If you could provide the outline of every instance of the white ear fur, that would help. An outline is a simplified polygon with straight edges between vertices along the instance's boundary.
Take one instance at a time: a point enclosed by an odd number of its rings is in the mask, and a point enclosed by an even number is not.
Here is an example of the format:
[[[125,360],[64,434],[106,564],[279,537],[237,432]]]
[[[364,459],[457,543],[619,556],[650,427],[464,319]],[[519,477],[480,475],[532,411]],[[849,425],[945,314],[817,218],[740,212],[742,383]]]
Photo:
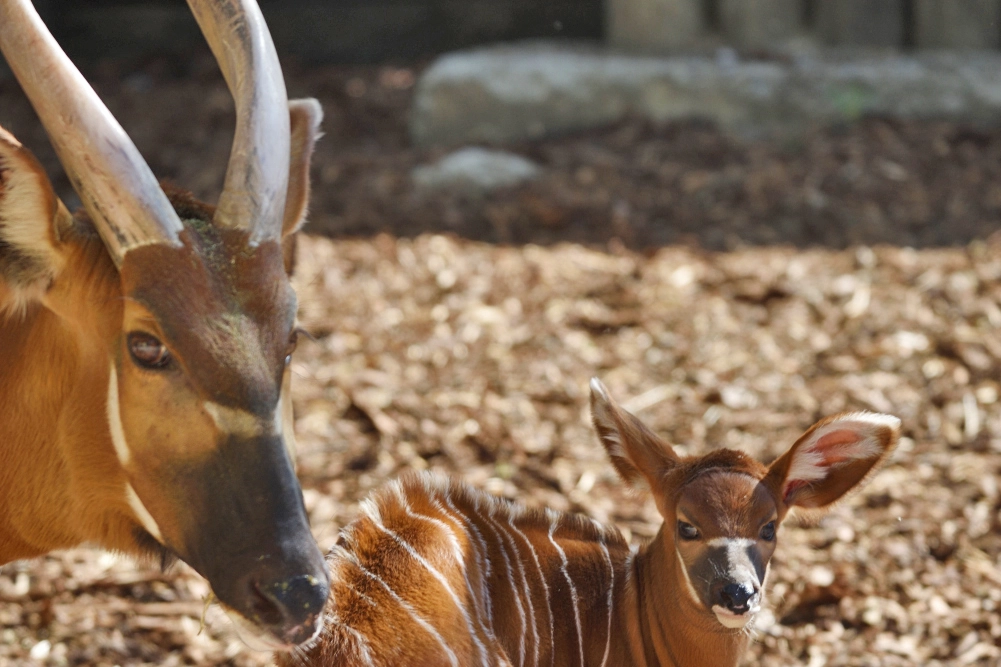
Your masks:
[[[866,412],[855,412],[842,415],[816,427],[793,453],[784,484],[785,489],[797,484],[814,482],[825,479],[834,468],[856,461],[878,458],[885,453],[884,439],[879,434],[889,428],[891,434],[890,443],[894,442],[902,424],[899,419],[890,415]]]
[[[29,301],[39,298],[64,265],[64,258],[56,247],[60,229],[70,224],[70,214],[54,194],[49,179],[33,155],[8,132],[0,127],[0,239],[7,248],[4,255],[0,255],[0,279],[6,283],[10,293],[5,303],[0,303],[0,311],[21,311]]]
[[[289,107],[291,122],[291,148],[289,182],[283,222],[283,237],[296,231],[304,224],[308,213],[310,186],[309,173],[312,155],[316,141],[321,137],[320,127],[323,117],[322,107],[315,98],[289,100]]]
[[[613,404],[607,389],[603,383],[595,376],[589,382],[592,398],[592,418],[596,429],[610,456],[627,459],[628,457],[623,447],[618,425],[613,415]]]

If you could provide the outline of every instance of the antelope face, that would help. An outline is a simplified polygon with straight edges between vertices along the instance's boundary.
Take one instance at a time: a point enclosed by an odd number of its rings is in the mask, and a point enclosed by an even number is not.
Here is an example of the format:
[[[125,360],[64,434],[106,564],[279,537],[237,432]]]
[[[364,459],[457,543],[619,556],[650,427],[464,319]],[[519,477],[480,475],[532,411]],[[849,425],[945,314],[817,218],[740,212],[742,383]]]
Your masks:
[[[223,190],[216,209],[163,190],[131,141],[59,48],[28,0],[5,0],[0,3],[0,48],[35,108],[110,260],[74,276],[63,275],[56,261],[38,282],[45,303],[77,328],[83,355],[107,369],[107,432],[92,445],[94,461],[116,458],[122,470],[108,469],[108,486],[125,481],[119,509],[134,527],[134,550],[180,556],[208,579],[218,599],[252,624],[256,634],[274,647],[289,647],[313,637],[329,588],[323,557],[311,536],[289,453],[293,446],[288,363],[294,343],[295,301],[284,262],[305,215],[309,191],[309,162],[322,114],[315,100],[288,101],[275,48],[255,0],[191,0],[187,1],[220,66],[236,105],[236,130]],[[80,297],[58,305],[55,293],[92,295],[97,282],[110,282],[117,268],[116,298],[91,303]],[[57,227],[33,232],[55,257],[73,253]],[[101,323],[99,335],[78,326],[88,313]],[[46,201],[56,201],[47,181],[35,188]],[[19,146],[7,138],[7,155],[17,155]]]
[[[591,406],[594,425],[614,467],[625,482],[634,486],[645,480],[665,521],[656,539],[666,562],[661,563],[668,586],[667,596],[686,596],[720,632],[744,629],[761,607],[769,561],[774,553],[777,527],[791,509],[825,510],[859,485],[891,454],[899,438],[900,420],[893,416],[866,412],[847,413],[825,418],[808,429],[786,452],[767,467],[741,451],[717,449],[699,457],[683,457],[633,415],[618,406],[599,380],[591,379]]]
[[[718,470],[705,472],[683,487],[676,503],[674,530],[674,544],[686,584],[687,592],[698,605],[711,612],[723,627],[734,629],[742,628],[752,621],[762,605],[769,560],[774,552],[779,511],[770,492],[751,474]]]
[[[180,249],[151,246],[130,251],[121,268],[124,302],[123,325],[113,351],[107,410],[115,448],[129,481],[129,500],[144,529],[139,541],[164,547],[207,577],[217,597],[279,645],[295,645],[312,637],[328,591],[328,578],[321,555],[311,535],[289,453],[293,446],[288,364],[294,345],[295,299],[284,270],[280,245],[270,242],[251,249],[244,232],[214,229],[203,221],[186,220]]]

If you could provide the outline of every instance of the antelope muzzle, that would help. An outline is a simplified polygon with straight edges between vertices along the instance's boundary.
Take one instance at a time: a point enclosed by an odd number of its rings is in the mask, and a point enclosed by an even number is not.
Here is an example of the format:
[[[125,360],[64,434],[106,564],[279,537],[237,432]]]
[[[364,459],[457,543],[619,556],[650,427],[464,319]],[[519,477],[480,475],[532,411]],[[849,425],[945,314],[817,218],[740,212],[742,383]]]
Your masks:
[[[180,494],[176,506],[186,513],[180,520],[180,538],[177,545],[169,545],[178,555],[208,580],[217,599],[240,618],[235,618],[244,638],[251,646],[269,650],[286,649],[311,639],[318,630],[320,617],[329,592],[329,575],[321,553],[310,531],[300,488],[287,456],[281,436],[270,435],[246,439],[230,437],[213,455],[174,479],[174,487]]]

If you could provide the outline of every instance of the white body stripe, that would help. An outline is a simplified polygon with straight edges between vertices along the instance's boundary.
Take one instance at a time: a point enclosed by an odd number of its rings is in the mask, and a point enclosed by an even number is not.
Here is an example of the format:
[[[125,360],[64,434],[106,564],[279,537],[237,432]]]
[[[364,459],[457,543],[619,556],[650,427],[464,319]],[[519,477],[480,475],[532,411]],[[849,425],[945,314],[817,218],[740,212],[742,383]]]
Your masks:
[[[476,510],[481,512],[481,516],[492,529],[498,540],[498,547],[503,558],[515,604],[518,612],[521,630],[519,634],[519,667],[524,667],[525,655],[525,638],[527,627],[527,622],[524,608],[517,590],[510,558],[507,552],[505,540],[497,524],[491,516],[492,512],[492,505],[483,513],[478,504]]]
[[[603,542],[599,542],[604,556],[609,569],[609,579],[607,601],[607,612],[608,618],[606,632],[606,644],[601,667],[606,667],[610,653],[611,641],[612,622],[614,606],[614,585],[615,581],[614,574],[614,568],[608,548]]]
[[[584,663],[583,638],[582,628],[580,616],[578,594],[568,570],[568,560],[565,552],[553,537],[560,517],[550,510],[547,510],[546,514],[550,519],[549,540],[559,553],[561,560],[561,570],[568,584],[574,608],[574,616],[581,662],[581,666],[583,667]]]
[[[522,537],[528,547],[540,579],[545,599],[545,603],[549,621],[550,637],[550,653],[551,665],[555,658],[554,623],[551,602],[550,591],[536,551],[528,537],[518,528],[514,522],[514,515],[509,516],[508,523],[513,531]],[[538,664],[538,645],[536,647],[536,664]],[[538,635],[536,632],[536,642],[538,643]]]
[[[447,493],[442,493],[441,499],[447,507],[464,526],[468,534],[472,536],[478,545],[472,549],[481,575],[480,580],[480,593],[487,620],[488,637],[492,640],[497,640],[493,632],[492,597],[489,590],[489,578],[492,570],[486,543],[479,528],[467,517],[455,507]],[[449,514],[445,508],[441,508],[444,514]]]
[[[398,496],[401,504],[408,516],[429,522],[438,527],[446,533],[453,548],[453,559],[458,565],[462,573],[466,589],[471,599],[475,601],[475,596],[473,592],[461,546],[455,533],[444,521],[413,511],[400,486],[396,484],[395,492]],[[473,633],[473,639],[477,646],[484,664],[488,664],[488,658],[486,648],[479,639]],[[457,606],[461,607],[468,626],[470,623],[470,617],[465,607],[447,584],[445,584]],[[485,628],[479,614],[475,614],[477,625],[482,633],[489,638],[493,633]]]
[[[499,528],[510,542],[512,548],[524,591],[528,614],[527,627],[532,636],[532,645],[534,649],[534,666],[538,667],[539,656],[538,651],[538,632],[536,624],[534,605],[524,566],[524,561],[518,548],[517,541],[505,527],[505,523],[498,523]],[[493,513],[497,506],[493,504],[489,511],[490,519],[496,522]],[[508,526],[512,515],[508,514]]]
[[[442,573],[437,569],[422,555],[394,531],[386,527],[382,522],[377,511],[369,515],[375,525],[388,535],[435,578],[443,587],[463,616],[472,640],[477,648],[485,664],[487,658],[486,648],[476,635],[471,618],[467,609]]]
[[[345,551],[345,555],[349,558],[352,563],[363,575],[379,584],[413,619],[419,625],[438,641],[453,667],[460,667],[457,657],[434,626],[418,614],[417,610],[399,595],[384,581],[377,575],[371,572],[350,553]]]

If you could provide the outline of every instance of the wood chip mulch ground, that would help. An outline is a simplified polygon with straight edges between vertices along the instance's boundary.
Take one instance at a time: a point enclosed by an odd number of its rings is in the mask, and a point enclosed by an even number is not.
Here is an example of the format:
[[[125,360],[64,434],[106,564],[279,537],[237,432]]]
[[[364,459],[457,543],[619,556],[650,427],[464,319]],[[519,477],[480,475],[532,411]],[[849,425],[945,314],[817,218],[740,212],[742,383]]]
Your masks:
[[[820,131],[799,148],[735,142],[699,125],[659,129],[632,125],[526,148],[550,170],[542,182],[479,203],[443,195],[430,203],[396,198],[411,165],[428,158],[403,145],[408,70],[360,70],[295,74],[289,88],[325,96],[331,135],[317,159],[316,224],[364,238],[304,238],[296,277],[303,324],[317,339],[301,345],[294,362],[300,473],[317,538],[327,547],[367,493],[405,470],[432,468],[458,474],[477,487],[532,505],[582,512],[617,525],[632,541],[652,537],[660,519],[650,501],[624,492],[587,424],[586,380],[597,374],[620,400],[686,453],[739,446],[767,461],[822,415],[855,408],[891,412],[903,418],[905,438],[891,463],[861,492],[814,526],[785,525],[770,578],[770,600],[746,663],[766,665],[998,665],[1001,657],[1001,238],[988,236],[997,226],[997,155],[1001,134],[934,124],[914,125],[872,120],[847,129]],[[0,665],[266,665],[269,657],[246,650],[217,606],[204,607],[207,586],[183,564],[166,573],[94,550],[80,549],[0,569]],[[154,67],[132,83],[157,100],[135,133],[173,117],[160,88],[172,90],[196,130],[227,104],[214,98],[216,83],[172,83]],[[150,157],[180,181],[210,191],[222,170],[175,146]],[[675,195],[679,222],[695,230],[699,212],[723,206],[680,245],[660,246],[655,203]],[[643,187],[643,173],[618,177],[619,168],[642,170],[647,150],[652,174],[673,150],[688,156]],[[432,210],[469,237],[543,244],[498,245],[433,234]],[[722,149],[698,171],[684,142],[699,136]],[[795,234],[809,221],[804,211],[834,211],[812,245]],[[768,217],[798,221],[771,240],[753,236]],[[104,90],[123,114],[138,95],[121,86]],[[812,159],[808,148],[856,145],[856,152]],[[26,127],[10,84],[0,84],[12,118]],[[229,140],[198,130],[217,158]],[[739,188],[724,178],[728,164],[744,164]],[[512,225],[481,225],[506,206]],[[749,222],[736,231],[726,229],[726,210]],[[922,157],[939,137],[941,155]],[[956,238],[940,238],[958,219]],[[558,242],[559,234],[591,245]]]

